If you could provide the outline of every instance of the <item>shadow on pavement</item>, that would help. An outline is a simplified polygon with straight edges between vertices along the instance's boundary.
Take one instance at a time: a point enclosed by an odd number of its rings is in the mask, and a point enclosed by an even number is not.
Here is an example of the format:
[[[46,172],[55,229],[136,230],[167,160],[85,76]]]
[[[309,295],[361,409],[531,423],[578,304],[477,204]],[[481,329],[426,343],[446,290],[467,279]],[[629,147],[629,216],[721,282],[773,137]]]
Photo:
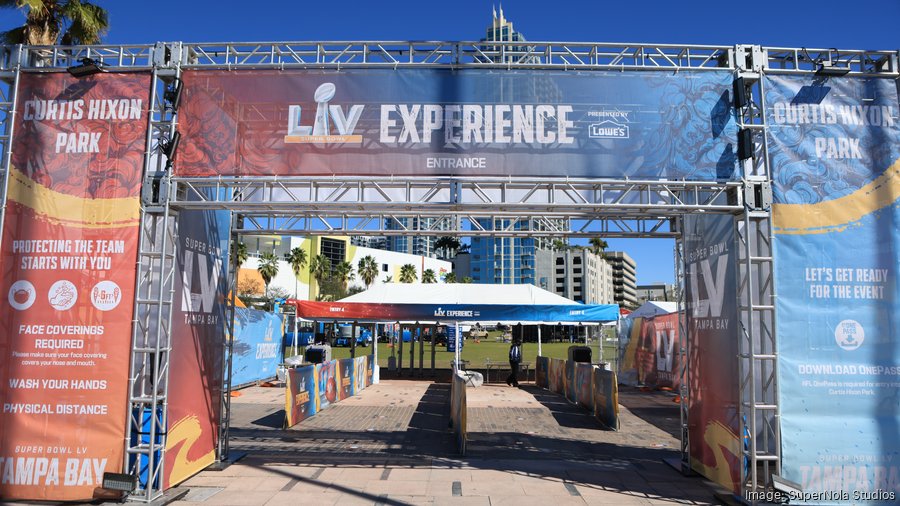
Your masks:
[[[677,394],[673,392],[655,391],[643,391],[636,387],[620,386],[619,385],[619,404],[625,407],[634,415],[668,433],[676,439],[681,439],[681,428],[679,404],[673,401]]]

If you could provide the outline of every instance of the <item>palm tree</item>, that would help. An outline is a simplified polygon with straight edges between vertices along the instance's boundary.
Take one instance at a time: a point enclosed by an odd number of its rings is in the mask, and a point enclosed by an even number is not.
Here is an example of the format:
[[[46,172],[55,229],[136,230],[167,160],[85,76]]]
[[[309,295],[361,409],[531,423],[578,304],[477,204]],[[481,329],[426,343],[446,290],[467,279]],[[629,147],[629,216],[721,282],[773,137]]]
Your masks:
[[[600,237],[595,237],[590,239],[590,243],[593,253],[599,255],[604,256],[605,249],[608,247],[608,243]]]
[[[330,260],[323,255],[319,254],[312,258],[312,260],[309,265],[310,273],[320,286],[326,278],[330,276],[332,268]]]
[[[444,258],[451,256],[451,252],[455,253],[460,247],[460,243],[458,239],[454,237],[450,236],[442,236],[436,240],[435,244],[435,248],[444,251]]]
[[[0,33],[0,38],[7,44],[52,45],[59,43],[66,45],[98,44],[108,28],[108,15],[106,10],[96,5],[79,0],[0,0],[0,8],[20,8],[25,10],[25,25]]]
[[[450,272],[445,275],[444,282],[447,283],[457,283],[457,278],[456,273],[452,272]]]
[[[299,298],[298,288],[299,280],[302,270],[308,264],[308,259],[306,251],[300,247],[295,247],[289,252],[288,261],[291,266],[295,279],[295,297]]]
[[[569,246],[565,241],[558,239],[553,239],[551,247],[553,251],[563,251],[568,250]]]
[[[422,283],[436,283],[437,281],[436,276],[434,270],[430,269],[425,269],[422,274]]]
[[[399,281],[402,283],[414,283],[417,279],[417,270],[413,264],[406,264],[402,266],[401,265]]]
[[[270,252],[260,254],[259,263],[257,269],[264,281],[265,285],[265,293],[267,297],[269,289],[269,285],[272,279],[277,275],[279,268],[278,263],[278,259],[274,253]]]
[[[353,267],[351,263],[344,260],[334,267],[334,274],[341,287],[342,291],[346,291],[347,283],[355,279],[355,275],[353,271]]]
[[[357,271],[367,290],[375,280],[379,272],[377,263],[374,257],[367,255],[359,260],[357,267]]]
[[[238,268],[249,258],[247,247],[243,242],[231,242],[231,255],[237,256],[236,257]]]
[[[462,278],[461,283],[467,284],[471,284],[473,282],[473,278],[469,276],[466,276]]]

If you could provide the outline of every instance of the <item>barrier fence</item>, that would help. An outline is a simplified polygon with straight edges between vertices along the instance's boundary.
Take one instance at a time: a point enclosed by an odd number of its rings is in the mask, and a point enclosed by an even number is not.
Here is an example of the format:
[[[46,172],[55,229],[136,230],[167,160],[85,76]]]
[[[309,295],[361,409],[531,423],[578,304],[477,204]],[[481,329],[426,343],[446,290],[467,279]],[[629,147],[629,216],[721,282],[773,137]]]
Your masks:
[[[586,408],[604,425],[613,430],[618,430],[619,425],[618,416],[618,394],[616,373],[590,364],[539,356],[536,361],[536,386],[564,395],[570,401]]]
[[[450,413],[451,421],[451,425],[456,435],[460,454],[464,456],[466,452],[467,434],[466,411],[467,411],[466,390],[466,378],[458,373],[453,375],[451,383],[451,408]]]
[[[312,416],[331,405],[356,394],[372,384],[374,362],[371,355],[353,358],[335,360],[287,370],[285,393],[285,428],[289,428]]]

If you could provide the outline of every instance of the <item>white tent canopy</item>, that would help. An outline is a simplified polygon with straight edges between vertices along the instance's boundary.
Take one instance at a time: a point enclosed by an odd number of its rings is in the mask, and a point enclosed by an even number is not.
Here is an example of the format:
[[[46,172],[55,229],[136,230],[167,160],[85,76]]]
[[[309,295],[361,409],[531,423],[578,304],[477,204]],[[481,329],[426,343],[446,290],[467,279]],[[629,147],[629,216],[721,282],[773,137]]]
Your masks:
[[[661,301],[647,301],[637,309],[628,315],[627,318],[633,318],[644,317],[644,318],[673,313],[677,311],[677,305],[675,302]]]
[[[365,291],[340,300],[340,302],[382,303],[405,304],[500,304],[523,305],[579,305],[581,304],[530,284],[479,284],[457,283],[387,283],[375,286]]]

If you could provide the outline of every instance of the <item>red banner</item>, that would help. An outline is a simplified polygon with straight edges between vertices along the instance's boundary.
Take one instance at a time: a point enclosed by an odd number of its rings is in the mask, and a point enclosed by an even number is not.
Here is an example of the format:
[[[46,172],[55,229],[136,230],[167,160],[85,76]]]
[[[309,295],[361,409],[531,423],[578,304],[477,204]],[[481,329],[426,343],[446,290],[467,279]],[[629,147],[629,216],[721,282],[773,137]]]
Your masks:
[[[635,354],[635,365],[637,372],[639,384],[656,388],[668,388],[675,389],[680,386],[679,370],[681,366],[678,351],[678,313],[672,313],[643,319],[640,331],[640,337]]]
[[[84,500],[102,496],[102,473],[122,471],[127,402],[127,381],[130,356],[142,162],[146,135],[150,78],[148,74],[102,74],[80,79],[58,74],[21,74],[5,218],[2,235],[0,291],[9,301],[0,312],[0,496],[7,499]]]

